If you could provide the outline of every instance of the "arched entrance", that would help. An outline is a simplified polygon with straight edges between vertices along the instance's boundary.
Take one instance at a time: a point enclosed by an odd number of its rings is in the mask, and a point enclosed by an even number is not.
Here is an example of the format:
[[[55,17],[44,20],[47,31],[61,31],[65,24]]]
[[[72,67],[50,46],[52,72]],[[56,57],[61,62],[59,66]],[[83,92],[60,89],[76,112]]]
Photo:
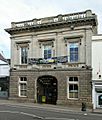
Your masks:
[[[57,98],[57,79],[55,77],[47,75],[45,75],[40,77],[39,77],[37,81],[37,102],[40,103],[55,104],[56,104]]]

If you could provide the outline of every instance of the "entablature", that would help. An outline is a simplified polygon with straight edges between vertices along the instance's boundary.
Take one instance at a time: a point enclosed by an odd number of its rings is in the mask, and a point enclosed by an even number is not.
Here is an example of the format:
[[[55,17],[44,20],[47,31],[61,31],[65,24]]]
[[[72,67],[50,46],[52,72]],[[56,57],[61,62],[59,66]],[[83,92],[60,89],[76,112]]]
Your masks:
[[[15,34],[26,32],[28,32],[28,33],[32,31],[40,31],[45,30],[50,28],[51,29],[66,27],[68,27],[68,26],[72,28],[72,30],[74,25],[74,27],[79,26],[88,25],[97,26],[97,17],[94,13],[93,14],[91,10],[85,10],[87,11],[75,13],[62,15],[55,16],[51,17],[47,17],[39,19],[35,19],[26,21],[16,22],[12,22],[11,24],[11,28],[5,29],[8,33],[12,35]]]

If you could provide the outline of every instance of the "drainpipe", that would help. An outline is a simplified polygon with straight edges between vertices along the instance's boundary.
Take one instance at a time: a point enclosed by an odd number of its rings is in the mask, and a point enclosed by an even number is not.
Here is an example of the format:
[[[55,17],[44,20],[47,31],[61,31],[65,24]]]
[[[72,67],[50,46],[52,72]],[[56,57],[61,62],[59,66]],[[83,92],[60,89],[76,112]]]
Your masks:
[[[85,65],[86,63],[86,28],[85,31],[85,57],[84,55],[85,59]]]

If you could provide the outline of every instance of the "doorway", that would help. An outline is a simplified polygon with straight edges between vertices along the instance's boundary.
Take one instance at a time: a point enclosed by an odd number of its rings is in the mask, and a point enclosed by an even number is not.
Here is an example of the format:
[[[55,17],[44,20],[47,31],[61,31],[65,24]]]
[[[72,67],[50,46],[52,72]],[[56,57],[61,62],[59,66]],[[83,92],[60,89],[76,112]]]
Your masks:
[[[102,93],[97,93],[97,102],[96,100],[97,104],[97,108],[102,108]]]
[[[37,102],[40,103],[52,104],[56,104],[57,100],[57,96],[58,92],[57,87],[57,79],[55,77],[47,75],[46,75],[39,77],[37,81]]]
[[[4,77],[0,78],[0,99],[7,99],[9,96],[9,77]]]

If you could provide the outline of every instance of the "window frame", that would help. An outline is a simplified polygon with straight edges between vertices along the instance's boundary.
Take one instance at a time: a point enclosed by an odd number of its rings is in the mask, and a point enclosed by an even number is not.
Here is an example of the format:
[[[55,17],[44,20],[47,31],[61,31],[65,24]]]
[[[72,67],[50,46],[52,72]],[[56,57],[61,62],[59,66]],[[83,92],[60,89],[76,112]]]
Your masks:
[[[26,46],[20,46],[20,64],[28,64],[27,63],[28,63],[28,47]],[[26,59],[26,63],[25,60],[24,63],[22,61],[22,48],[27,50],[25,51],[24,52],[24,58],[23,59]],[[27,58],[25,58],[26,56]],[[25,52],[26,52],[26,53],[25,54]]]
[[[52,58],[53,56],[53,52],[52,45],[50,44],[43,44],[42,55],[43,58],[47,60]],[[51,51],[51,57],[50,58],[46,57],[48,58],[44,58],[44,52],[46,46],[47,48],[47,52],[49,47]],[[47,55],[48,57],[48,52]]]
[[[71,76],[67,78],[67,99],[79,100],[77,99],[79,99],[79,77],[78,76],[74,76],[74,77]],[[71,85],[77,85],[78,87],[77,94],[78,92],[78,97],[73,97],[71,98],[69,94],[70,93],[69,89],[69,85],[73,84]],[[77,77],[78,81],[69,81],[70,77],[74,78]],[[75,93],[74,91],[73,93]]]
[[[20,77],[19,78],[18,85],[19,83],[18,88],[18,93],[19,97],[27,97],[27,81],[27,77]],[[26,84],[26,89],[22,89],[24,90],[21,89],[21,84]],[[22,95],[21,92],[21,90],[23,91],[26,91],[26,95]],[[26,80],[23,80],[22,82],[21,78],[25,79],[26,78]]]
[[[67,52],[68,58],[68,62],[73,63],[78,63],[80,58],[80,54],[79,56],[80,52],[79,53],[80,49],[80,45],[79,47],[80,43],[79,45],[79,40],[71,40],[73,41],[68,41],[67,44]],[[70,60],[71,55],[70,54],[70,44],[77,44],[78,48],[78,55],[77,53],[78,57],[78,60],[76,62],[75,60],[73,61]],[[74,52],[75,52],[75,51],[74,50]]]

